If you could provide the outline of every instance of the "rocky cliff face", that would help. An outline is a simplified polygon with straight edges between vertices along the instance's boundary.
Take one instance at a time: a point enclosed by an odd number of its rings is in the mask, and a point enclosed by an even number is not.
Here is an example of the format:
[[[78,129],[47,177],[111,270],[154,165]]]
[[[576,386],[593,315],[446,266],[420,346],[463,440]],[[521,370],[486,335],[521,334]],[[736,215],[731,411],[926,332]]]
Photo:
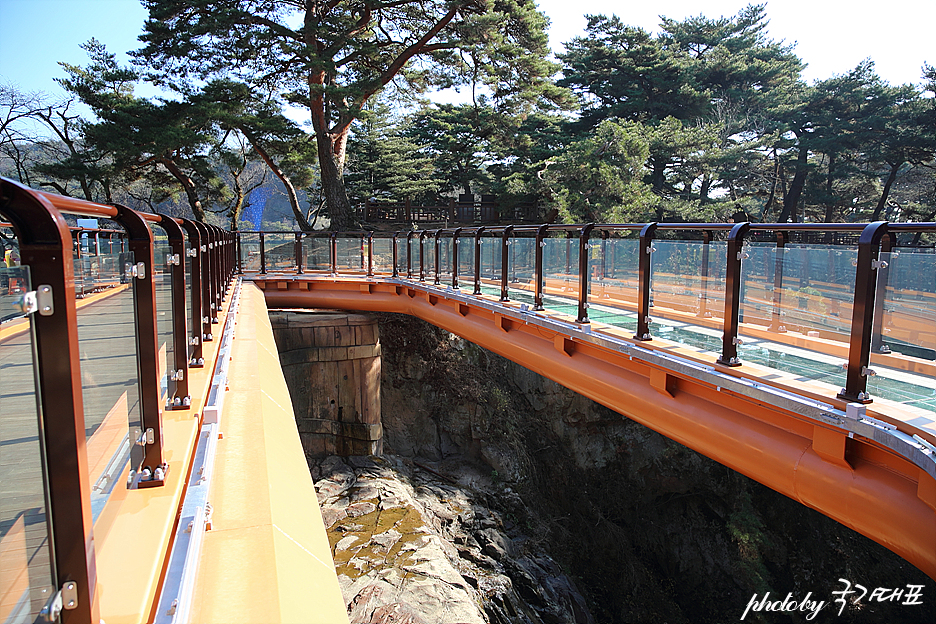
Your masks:
[[[524,531],[525,539],[550,553],[582,591],[597,622],[738,622],[753,596],[770,592],[770,600],[811,597],[829,603],[814,621],[869,622],[936,622],[936,583],[886,549],[823,516],[550,381],[419,320],[386,314],[379,320],[383,347],[382,414],[386,452],[443,466],[478,462],[486,468],[469,473],[449,472],[453,479],[467,479],[494,513]],[[906,605],[906,600],[875,601],[871,596],[875,588],[895,589],[922,585],[922,605]],[[780,613],[753,610],[744,621],[806,622],[806,612]],[[866,596],[851,595],[840,616],[833,592],[844,589],[843,578],[867,588]],[[542,621],[573,622],[569,615]]]
[[[484,503],[485,494],[465,483],[484,481],[471,464],[455,463],[435,467],[458,475],[462,483],[424,464],[390,456],[386,458],[332,457],[313,461],[311,468],[331,544],[341,589],[348,604],[350,624],[546,624],[551,623],[594,624],[584,599],[540,545],[532,544],[516,524]]]

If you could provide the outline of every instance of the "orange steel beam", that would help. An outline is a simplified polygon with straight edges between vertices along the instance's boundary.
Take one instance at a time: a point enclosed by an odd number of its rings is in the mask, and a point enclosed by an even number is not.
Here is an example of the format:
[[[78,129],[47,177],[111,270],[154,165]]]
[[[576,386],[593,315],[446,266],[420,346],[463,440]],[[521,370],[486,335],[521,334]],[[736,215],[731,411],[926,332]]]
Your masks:
[[[773,389],[750,391],[725,367],[705,366],[651,351],[633,342],[612,348],[576,326],[536,322],[533,316],[487,299],[417,283],[341,278],[270,278],[255,280],[264,291],[269,307],[309,307],[403,313],[418,317],[505,357],[586,396],[793,499],[882,544],[936,580],[936,469],[927,450],[910,458],[888,447],[887,436],[900,433],[875,429],[865,437],[846,430],[851,425],[842,412],[846,404],[829,398],[825,412],[814,407],[812,417],[797,411],[794,394]]]

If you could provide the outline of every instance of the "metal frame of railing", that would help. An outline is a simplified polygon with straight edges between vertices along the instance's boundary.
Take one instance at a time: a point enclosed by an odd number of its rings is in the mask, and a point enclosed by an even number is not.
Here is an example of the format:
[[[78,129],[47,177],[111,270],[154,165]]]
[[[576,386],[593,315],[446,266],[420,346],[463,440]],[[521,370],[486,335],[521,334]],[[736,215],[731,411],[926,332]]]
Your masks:
[[[174,362],[166,363],[174,382],[166,408],[185,409],[190,404],[187,368],[203,366],[202,342],[212,339],[211,325],[217,322],[227,285],[236,270],[235,236],[211,225],[136,211],[123,206],[108,206],[34,190],[7,179],[0,179],[0,212],[10,221],[20,248],[20,264],[29,267],[34,285],[47,292],[46,305],[32,315],[41,417],[40,424],[50,540],[56,587],[71,586],[76,594],[73,604],[65,603],[61,622],[88,624],[99,621],[97,604],[94,599],[96,574],[80,358],[73,253],[77,239],[65,222],[63,213],[110,219],[125,228],[119,233],[135,256],[137,278],[135,307],[136,357],[140,380],[142,431],[152,430],[153,436],[143,435],[143,461],[130,468],[139,472],[150,467],[150,480],[137,482],[138,487],[164,485],[165,479],[154,478],[157,467],[163,467],[161,386],[159,380],[154,273],[154,239],[150,224],[165,228],[172,251],[172,264],[184,267],[185,241],[190,242],[191,290],[187,290],[184,271],[174,271],[171,281]],[[186,298],[192,298],[192,318],[187,318]]]
[[[458,288],[460,283],[458,252],[460,237],[474,235],[474,295],[481,295],[482,273],[482,239],[500,239],[500,302],[509,301],[510,262],[509,246],[513,237],[532,236],[535,248],[534,310],[543,310],[544,266],[543,243],[551,233],[578,238],[577,324],[587,324],[590,286],[589,251],[595,237],[602,246],[613,236],[636,234],[639,242],[636,341],[652,340],[650,329],[651,285],[651,261],[655,240],[667,233],[688,232],[703,245],[703,274],[707,277],[709,245],[718,234],[726,240],[724,321],[721,352],[715,363],[730,367],[742,365],[738,354],[743,250],[745,242],[756,236],[767,240],[774,234],[777,247],[782,248],[790,242],[792,236],[857,237],[858,260],[856,265],[846,382],[837,397],[852,402],[871,403],[867,383],[871,350],[887,352],[881,338],[883,296],[877,296],[877,273],[887,269],[878,257],[892,249],[896,235],[903,232],[936,232],[936,223],[897,223],[878,222],[866,224],[765,223],[652,223],[640,224],[560,224],[459,227],[431,230],[413,230],[383,233],[365,232],[297,233],[295,241],[296,268],[299,273],[314,273],[307,267],[302,269],[303,239],[324,236],[329,238],[330,274],[337,275],[337,239],[343,238],[359,239],[362,249],[367,249],[366,264],[363,251],[361,271],[368,276],[374,275],[372,240],[376,235],[391,238],[392,254],[390,277],[441,285],[441,239],[451,237],[451,287]],[[778,255],[774,271],[773,318],[771,325],[777,331],[783,331],[780,319],[780,290],[782,282],[782,255]],[[261,259],[266,257],[264,232],[237,234],[259,234]],[[405,275],[402,266],[399,244],[405,244]],[[433,263],[432,276],[427,273],[427,259]],[[427,251],[426,239],[433,239],[432,252]],[[238,270],[243,271],[240,252],[237,259]],[[414,257],[418,252],[418,272],[414,270]],[[262,260],[261,273],[266,273],[266,262]]]

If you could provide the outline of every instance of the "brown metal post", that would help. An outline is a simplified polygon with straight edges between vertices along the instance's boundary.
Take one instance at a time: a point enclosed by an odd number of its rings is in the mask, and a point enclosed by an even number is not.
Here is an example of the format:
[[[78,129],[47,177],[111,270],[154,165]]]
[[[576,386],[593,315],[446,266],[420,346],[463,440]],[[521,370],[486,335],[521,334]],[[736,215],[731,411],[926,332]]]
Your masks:
[[[736,351],[739,343],[738,332],[742,278],[741,272],[743,240],[750,228],[750,223],[742,222],[734,225],[729,234],[727,248],[723,344],[721,356],[716,360],[717,363],[733,367],[742,365]]]
[[[866,390],[871,347],[871,341],[876,293],[877,273],[879,266],[878,251],[882,239],[888,231],[888,222],[875,222],[866,226],[859,237],[854,296],[853,313],[847,370],[846,385],[837,396],[841,399],[861,403],[870,403],[871,399]]]
[[[201,234],[200,230],[193,221],[184,218],[182,226],[188,235],[191,261],[191,292],[187,294],[192,298],[192,316],[188,341],[191,348],[188,351],[188,367],[204,367],[204,362],[202,352],[202,343],[204,339],[204,328],[203,324],[204,312],[202,280],[202,273]]]
[[[579,286],[578,315],[577,322],[583,324],[590,323],[587,312],[588,304],[588,292],[590,283],[589,260],[590,253],[589,236],[596,224],[592,223],[584,226],[580,232],[579,241]]]
[[[162,448],[163,440],[161,405],[159,400],[161,392],[158,368],[158,335],[156,323],[157,314],[155,298],[154,263],[154,239],[151,229],[139,214],[124,206],[117,205],[117,216],[113,218],[127,230],[130,248],[137,266],[143,265],[134,290],[136,326],[137,360],[140,388],[141,426],[145,433],[152,428],[154,443],[144,445],[144,457],[140,466],[130,466],[133,470],[148,468],[152,477],[152,481],[156,481],[154,471],[164,465]]]
[[[366,235],[367,245],[367,276],[371,278],[374,274],[373,269],[373,239],[374,233],[369,231]]]
[[[209,277],[211,288],[211,297],[210,301],[211,313],[211,323],[216,325],[219,321],[219,314],[221,305],[222,293],[221,295],[222,287],[220,280],[222,269],[217,251],[218,243],[218,230],[212,226],[206,224],[206,228],[209,234],[208,253],[211,258],[211,270]]]
[[[198,230],[200,235],[200,244],[198,250],[199,260],[201,295],[201,330],[202,342],[214,340],[211,327],[213,297],[212,292],[211,273],[213,269],[213,260],[209,252],[209,244],[210,240],[208,227],[203,223],[198,221],[191,221]]]
[[[485,230],[486,227],[482,226],[477,229],[475,236],[474,248],[475,252],[474,257],[474,284],[473,295],[479,295],[482,293],[481,284],[481,238],[482,234]]]
[[[42,414],[40,440],[47,466],[46,483],[48,498],[49,539],[58,589],[65,581],[75,581],[78,593],[77,608],[61,612],[64,624],[98,624],[100,617],[96,594],[95,547],[90,499],[91,487],[86,451],[86,438],[79,353],[71,235],[63,216],[45,200],[20,184],[0,178],[0,210],[13,225],[19,244],[22,265],[29,267],[34,286],[38,288],[48,287],[52,300],[50,314],[41,310],[32,317],[39,379],[38,388]]]
[[[243,275],[243,270],[242,247],[241,232],[236,232],[236,261],[237,273]]]
[[[534,310],[539,311],[544,310],[543,303],[544,273],[543,249],[545,245],[545,239],[549,225],[543,224],[538,227],[535,239],[535,281]]]
[[[456,290],[459,286],[458,280],[459,262],[459,257],[458,253],[459,245],[459,238],[462,228],[457,228],[453,231],[452,238],[452,287]]]
[[[649,311],[651,298],[651,263],[653,247],[653,240],[657,227],[657,222],[645,224],[641,231],[639,237],[638,251],[639,255],[638,262],[638,269],[639,281],[638,290],[637,331],[634,337],[636,340],[647,341],[652,339],[649,327],[650,323],[650,315]]]
[[[509,300],[508,293],[509,250],[510,240],[510,236],[513,231],[513,226],[509,225],[503,229],[501,240],[501,259],[502,263],[501,270],[501,286],[500,301],[505,302]]]
[[[259,232],[260,250],[261,264],[260,273],[261,275],[266,274],[267,270],[266,269],[265,244],[265,236],[264,232]]]
[[[777,231],[776,236],[777,244],[775,253],[773,295],[773,307],[772,320],[768,330],[783,333],[787,331],[782,319],[782,297],[784,262],[785,246],[789,239],[789,234],[785,231]]]
[[[168,398],[167,409],[189,409],[191,402],[188,381],[188,326],[186,317],[185,266],[184,231],[172,218],[161,214],[160,225],[167,233],[173,256],[171,264],[172,311],[174,364],[173,371],[182,371],[175,381],[175,392]]]
[[[303,274],[303,264],[302,241],[302,233],[298,231],[295,235],[295,262],[297,269],[297,274]]]

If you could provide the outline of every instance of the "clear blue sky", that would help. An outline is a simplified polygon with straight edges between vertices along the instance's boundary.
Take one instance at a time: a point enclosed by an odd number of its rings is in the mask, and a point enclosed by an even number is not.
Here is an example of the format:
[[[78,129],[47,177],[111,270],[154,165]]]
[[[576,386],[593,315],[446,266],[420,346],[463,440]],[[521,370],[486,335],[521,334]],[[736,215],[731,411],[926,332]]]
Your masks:
[[[878,73],[891,83],[920,82],[920,69],[925,61],[936,65],[936,45],[933,35],[936,24],[936,0],[898,0],[886,3],[844,2],[840,0],[769,0],[767,8],[771,38],[797,43],[796,51],[809,65],[805,75],[808,80],[822,79],[850,70],[867,56],[875,60]],[[137,0],[0,0],[0,80],[17,84],[22,90],[61,93],[52,78],[64,76],[57,61],[81,65],[88,59],[78,45],[93,37],[105,43],[110,51],[120,53],[139,47],[137,38],[147,14]],[[555,50],[563,42],[582,33],[585,23],[584,13],[617,13],[627,23],[654,31],[660,14],[676,19],[701,14],[712,17],[733,15],[747,3],[743,0],[662,0],[637,2],[626,0],[539,0],[539,5],[552,20],[551,41]]]

